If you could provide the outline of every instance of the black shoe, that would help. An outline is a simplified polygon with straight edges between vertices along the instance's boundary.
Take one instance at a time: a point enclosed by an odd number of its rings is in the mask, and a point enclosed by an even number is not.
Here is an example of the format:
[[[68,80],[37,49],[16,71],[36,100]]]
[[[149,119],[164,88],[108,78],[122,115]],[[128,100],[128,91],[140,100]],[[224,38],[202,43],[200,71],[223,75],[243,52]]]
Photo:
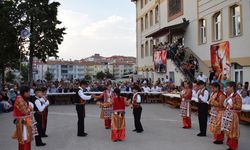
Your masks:
[[[142,133],[143,131],[144,130],[140,131],[135,131],[138,133]]]
[[[135,129],[131,131],[135,132],[138,130]]]
[[[230,148],[226,149],[229,150],[233,150]]]
[[[45,134],[40,137],[46,138],[44,137],[48,137],[49,136]]]
[[[192,127],[181,127],[184,129],[190,129]]]
[[[41,146],[45,146],[47,144],[45,143],[39,143],[41,144],[36,144],[36,146],[40,147]]]
[[[223,141],[215,141],[212,143],[217,144],[223,144]]]
[[[76,136],[85,137],[89,134],[85,133],[82,133],[84,134],[79,134]]]
[[[199,133],[198,135],[197,133],[197,136],[202,137],[206,136],[206,134]]]

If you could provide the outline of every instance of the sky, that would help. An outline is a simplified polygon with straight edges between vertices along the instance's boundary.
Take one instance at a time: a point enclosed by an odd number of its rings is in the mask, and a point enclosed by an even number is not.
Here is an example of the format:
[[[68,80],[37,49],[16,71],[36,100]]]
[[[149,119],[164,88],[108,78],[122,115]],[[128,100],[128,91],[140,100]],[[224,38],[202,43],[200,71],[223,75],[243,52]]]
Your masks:
[[[130,1],[132,0],[58,0],[61,4],[60,8],[59,6],[58,19],[62,22],[62,26],[66,27],[66,35],[64,35],[64,39],[63,43],[59,47],[59,57],[65,59],[80,59],[88,57],[96,53],[98,53],[104,56],[120,55],[131,56],[136,56],[136,19],[135,4]]]

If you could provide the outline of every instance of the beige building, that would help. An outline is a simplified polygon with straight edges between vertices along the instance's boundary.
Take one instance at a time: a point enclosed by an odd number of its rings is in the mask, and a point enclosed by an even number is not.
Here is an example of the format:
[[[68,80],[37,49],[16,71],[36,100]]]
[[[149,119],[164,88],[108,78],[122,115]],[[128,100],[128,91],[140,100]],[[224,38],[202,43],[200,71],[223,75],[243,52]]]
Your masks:
[[[173,80],[178,84],[184,79],[185,75],[181,73],[174,63],[169,59],[167,59],[166,72],[162,73],[157,73],[154,66],[153,57],[154,53],[153,49],[153,45],[157,45],[160,43],[173,43],[180,40],[186,49],[187,53],[192,54],[198,59],[200,68],[199,71],[201,71],[208,75],[209,67],[211,67],[211,59],[210,50],[211,46],[220,43],[227,42],[229,46],[230,57],[231,79],[241,83],[249,80],[250,70],[250,41],[249,43],[250,35],[250,19],[248,19],[250,14],[250,0],[168,0],[132,0],[136,5],[136,18],[137,40],[137,57],[138,73],[144,77],[153,79],[164,78],[167,76]]]

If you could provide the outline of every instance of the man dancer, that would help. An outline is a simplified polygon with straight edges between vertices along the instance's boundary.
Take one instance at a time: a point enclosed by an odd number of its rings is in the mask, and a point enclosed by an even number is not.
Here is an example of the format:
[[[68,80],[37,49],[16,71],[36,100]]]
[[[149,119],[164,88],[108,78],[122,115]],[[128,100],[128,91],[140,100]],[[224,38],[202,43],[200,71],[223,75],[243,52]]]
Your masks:
[[[36,125],[38,133],[39,134],[35,136],[35,140],[36,146],[45,146],[46,144],[47,143],[43,143],[41,138],[43,133],[43,126],[42,128],[43,121],[43,117],[42,119],[43,111],[44,113],[46,107],[49,106],[49,102],[47,101],[42,100],[43,94],[42,89],[40,88],[36,88],[34,92],[35,92],[35,94],[34,109],[35,113],[34,116],[36,120],[37,124]]]
[[[32,133],[31,120],[32,118],[30,114],[33,109],[29,104],[29,102],[28,101],[30,93],[29,95],[30,88],[25,86],[24,86],[20,88],[20,96],[17,96],[14,105],[13,116],[15,120],[14,122],[16,125],[16,129],[12,136],[13,139],[17,139],[19,144],[18,149],[21,150],[31,150]]]
[[[48,111],[48,107],[46,107],[44,111],[42,113],[42,133],[41,137],[48,137],[48,135],[46,133],[47,125]],[[48,102],[50,104],[48,99],[47,98],[47,89],[46,87],[42,87],[43,97],[42,95],[41,101],[44,103]]]
[[[199,88],[198,95],[198,102],[199,100],[198,107],[198,117],[200,129],[200,133],[196,135],[199,136],[206,136],[207,125],[208,109],[208,103],[209,93],[206,89],[205,84],[205,82],[201,80],[199,80],[198,83]]]
[[[132,100],[132,104],[134,119],[135,129],[132,131],[139,133],[140,133],[144,131],[140,120],[141,120],[141,115],[142,111],[141,102],[142,102],[141,97],[138,92],[139,92],[140,88],[137,86],[136,85],[133,89],[133,93],[134,93]]]
[[[221,131],[221,123],[222,115],[225,109],[223,105],[226,98],[226,97],[223,92],[223,91],[220,90],[220,84],[215,82],[216,83],[212,83],[211,88],[212,91],[211,96],[209,100],[209,104],[211,105],[211,110],[210,115],[211,113],[210,120],[209,130],[212,134],[213,133],[215,141],[214,140],[214,144],[223,144],[224,138],[224,133],[225,132]]]
[[[86,96],[83,91],[87,86],[88,85],[87,81],[82,81],[81,80],[80,85],[76,93],[75,101],[77,114],[78,118],[78,127],[77,136],[79,136],[84,137],[88,135],[85,131],[84,121],[85,117],[85,107],[86,101],[91,99],[93,97],[91,96]]]

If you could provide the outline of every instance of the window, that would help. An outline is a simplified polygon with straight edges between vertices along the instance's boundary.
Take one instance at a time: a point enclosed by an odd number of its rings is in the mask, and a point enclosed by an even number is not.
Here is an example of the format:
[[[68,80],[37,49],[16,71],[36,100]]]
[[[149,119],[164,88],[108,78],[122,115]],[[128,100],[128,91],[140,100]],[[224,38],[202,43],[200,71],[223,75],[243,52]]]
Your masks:
[[[141,58],[144,58],[144,45],[142,43],[141,48]]]
[[[148,0],[145,0],[145,6],[148,2]]]
[[[222,39],[222,17],[221,12],[216,13],[213,17],[213,37],[214,41],[217,41]]]
[[[148,41],[146,41],[145,44],[145,55],[146,57],[149,56],[149,48]]]
[[[145,0],[141,0],[141,10],[143,7],[143,1]]]
[[[150,26],[153,26],[153,11],[151,9],[150,14]]]
[[[207,38],[206,29],[206,20],[204,19],[200,19],[199,22],[199,35],[200,41],[199,39],[200,43],[201,44],[207,43],[206,42]]]
[[[241,12],[240,7],[239,5],[235,5],[231,7],[230,8],[230,15],[231,31],[231,36],[237,36],[241,35]]]
[[[159,43],[160,45],[160,41],[159,38],[157,38],[155,44],[156,42],[157,47]]]
[[[159,21],[159,10],[158,6],[156,6],[155,11],[155,23],[158,23]]]
[[[145,17],[145,29],[149,28],[148,27],[148,14],[146,14]]]
[[[183,15],[183,0],[168,0],[168,21],[171,21]]]
[[[144,25],[143,18],[141,18],[141,33],[144,29]]]
[[[150,41],[150,56],[153,56],[153,47],[154,43],[152,39]]]

